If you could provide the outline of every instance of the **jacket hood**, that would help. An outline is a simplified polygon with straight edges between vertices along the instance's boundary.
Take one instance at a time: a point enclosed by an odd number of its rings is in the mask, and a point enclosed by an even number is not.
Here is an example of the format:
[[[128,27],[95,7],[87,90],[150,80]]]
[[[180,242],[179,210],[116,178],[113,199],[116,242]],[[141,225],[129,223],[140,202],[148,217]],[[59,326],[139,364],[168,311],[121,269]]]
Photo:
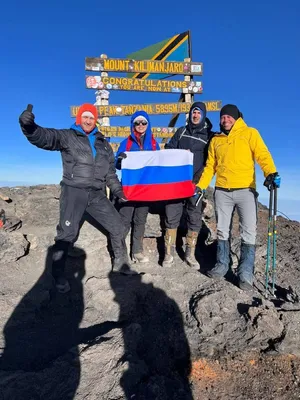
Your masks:
[[[211,122],[208,118],[205,118],[205,121],[204,126],[207,130],[209,132],[211,131],[213,126]]]
[[[203,102],[196,102],[192,104],[192,105],[189,112],[189,119],[188,124],[190,129],[200,128],[200,129],[204,127],[206,120],[206,113],[207,115],[206,106]],[[200,123],[196,124],[193,124],[192,121],[192,113],[194,108],[198,107],[202,112],[202,117]]]
[[[144,142],[145,144],[149,142],[151,142],[152,134],[151,125],[150,120],[148,115],[145,111],[141,110],[136,112],[131,116],[131,127],[130,125],[131,131],[131,136],[134,141],[136,141],[136,138],[134,132],[134,126],[133,122],[137,117],[141,116],[145,118],[148,122],[147,128],[145,132],[145,137]]]

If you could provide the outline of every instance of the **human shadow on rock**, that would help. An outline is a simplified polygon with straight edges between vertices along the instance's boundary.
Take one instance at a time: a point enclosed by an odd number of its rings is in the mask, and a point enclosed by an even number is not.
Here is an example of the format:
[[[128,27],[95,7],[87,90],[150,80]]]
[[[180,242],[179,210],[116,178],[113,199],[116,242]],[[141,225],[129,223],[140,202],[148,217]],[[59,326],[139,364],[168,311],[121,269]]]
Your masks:
[[[141,400],[155,399],[160,400],[193,400],[189,379],[191,370],[190,347],[185,332],[182,314],[176,302],[168,296],[163,290],[156,287],[151,283],[143,283],[141,275],[126,277],[117,274],[109,273],[110,283],[115,295],[114,300],[120,307],[119,322],[127,321],[122,330],[124,342],[124,354],[120,362],[124,364],[124,371],[120,381],[126,399],[135,398]]]
[[[34,388],[29,386],[25,389],[20,389],[20,385],[15,384],[13,380],[10,381],[10,387],[1,385],[1,391],[5,398],[5,393],[9,390],[10,395],[19,398],[27,399],[26,395],[32,390],[37,391],[37,384],[40,398],[58,400],[68,400],[74,398],[80,379],[80,371],[79,344],[84,343],[92,346],[94,339],[101,343],[101,336],[120,325],[119,323],[108,321],[85,328],[79,328],[84,312],[84,289],[85,263],[86,255],[82,249],[83,256],[75,259],[68,259],[66,274],[72,290],[66,294],[61,294],[55,291],[53,284],[51,273],[52,247],[50,247],[47,252],[44,272],[32,288],[21,300],[12,313],[4,328],[5,347],[2,352],[0,359],[0,371],[13,371],[22,370],[26,372],[40,371],[51,367],[55,368],[56,373],[51,378],[50,386],[47,373],[40,376],[45,376],[45,382],[38,380]],[[61,356],[61,361],[55,365],[55,361]]]

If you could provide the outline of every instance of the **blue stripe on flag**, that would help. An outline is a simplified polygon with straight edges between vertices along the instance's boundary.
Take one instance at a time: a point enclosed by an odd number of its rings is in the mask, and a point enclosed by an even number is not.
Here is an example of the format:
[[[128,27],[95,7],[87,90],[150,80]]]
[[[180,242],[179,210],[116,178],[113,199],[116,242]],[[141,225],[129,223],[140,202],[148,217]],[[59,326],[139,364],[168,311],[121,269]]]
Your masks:
[[[140,184],[157,184],[172,183],[181,182],[185,181],[192,180],[193,176],[193,165],[183,165],[181,166],[149,166],[138,169],[122,169],[122,184],[125,186],[130,186]]]

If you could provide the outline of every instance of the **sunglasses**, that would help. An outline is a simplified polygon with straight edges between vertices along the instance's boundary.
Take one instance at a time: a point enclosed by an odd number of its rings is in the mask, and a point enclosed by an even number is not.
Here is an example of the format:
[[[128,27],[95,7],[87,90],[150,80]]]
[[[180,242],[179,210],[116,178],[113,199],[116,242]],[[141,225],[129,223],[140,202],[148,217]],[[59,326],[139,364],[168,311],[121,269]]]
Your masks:
[[[135,123],[134,121],[134,126],[138,126],[141,125],[145,126],[149,123],[146,121],[136,121]]]

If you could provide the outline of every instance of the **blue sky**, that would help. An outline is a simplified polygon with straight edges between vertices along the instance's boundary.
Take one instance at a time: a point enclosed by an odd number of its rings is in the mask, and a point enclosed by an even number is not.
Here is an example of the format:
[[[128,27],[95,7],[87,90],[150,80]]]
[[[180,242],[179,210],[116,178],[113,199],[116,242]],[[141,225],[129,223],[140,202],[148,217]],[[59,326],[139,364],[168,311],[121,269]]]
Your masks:
[[[42,2],[35,0],[28,2],[12,0],[1,5],[2,20],[0,27],[1,59],[1,100],[2,131],[0,169],[0,186],[41,183],[59,183],[61,175],[60,153],[43,151],[29,144],[20,131],[18,117],[29,102],[33,104],[37,124],[49,127],[64,128],[72,125],[69,109],[70,105],[96,101],[94,91],[85,88],[84,59],[105,53],[112,57],[121,58],[132,52],[187,30],[191,30],[193,60],[204,62],[203,94],[196,96],[195,100],[210,100],[221,99],[223,103],[236,103],[243,112],[247,124],[255,127],[260,131],[272,154],[282,178],[279,201],[279,209],[292,218],[300,219],[299,153],[300,141],[298,121],[300,56],[299,52],[300,32],[298,17],[300,10],[300,0],[289,0],[285,3],[278,0],[244,1],[233,0],[198,3],[184,3],[177,0],[160,2],[156,0],[146,3],[134,0],[103,2],[91,0],[85,3],[66,0]],[[179,99],[177,94],[125,92],[113,91],[110,96],[110,104],[135,103],[175,102]],[[258,186],[261,201],[266,202],[268,194],[261,184],[263,177],[258,172]],[[168,124],[169,116],[151,117],[152,125]],[[111,119],[111,125],[125,125],[129,123],[129,117]],[[218,113],[210,113],[214,128],[218,128]]]

